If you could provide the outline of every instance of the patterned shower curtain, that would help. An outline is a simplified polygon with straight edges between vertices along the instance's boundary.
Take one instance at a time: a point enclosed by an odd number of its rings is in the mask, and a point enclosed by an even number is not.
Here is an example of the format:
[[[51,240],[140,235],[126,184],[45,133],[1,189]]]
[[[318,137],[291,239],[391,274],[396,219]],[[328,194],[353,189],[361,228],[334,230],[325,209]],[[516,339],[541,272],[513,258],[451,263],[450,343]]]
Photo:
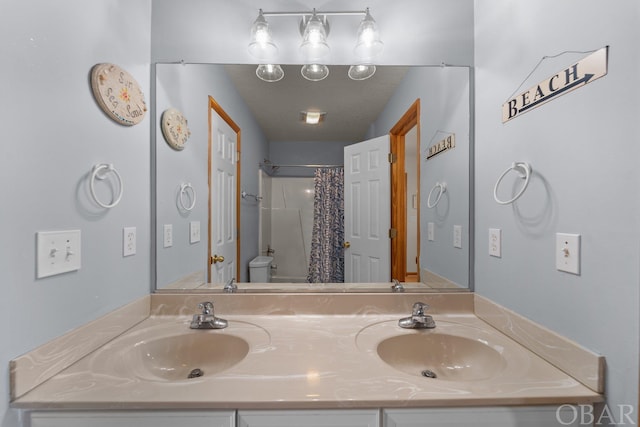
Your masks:
[[[320,168],[315,170],[315,178],[314,221],[313,225],[308,279],[308,283],[339,283],[344,282],[344,255],[343,251],[344,233],[344,172],[342,168]]]

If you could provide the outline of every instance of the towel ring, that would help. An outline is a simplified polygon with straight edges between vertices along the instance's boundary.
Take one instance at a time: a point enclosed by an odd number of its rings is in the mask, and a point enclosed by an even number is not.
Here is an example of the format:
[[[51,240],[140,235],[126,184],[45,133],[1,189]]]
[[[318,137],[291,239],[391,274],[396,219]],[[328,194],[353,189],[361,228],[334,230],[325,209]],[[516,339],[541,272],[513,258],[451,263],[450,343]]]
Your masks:
[[[182,208],[186,211],[191,211],[195,207],[196,199],[196,194],[195,190],[191,184],[192,183],[183,183],[180,188],[179,201]],[[183,196],[189,193],[189,189],[191,194],[190,197],[191,203],[188,207],[184,201]]]
[[[446,192],[447,186],[445,182],[441,183],[440,182],[436,182],[436,183],[432,188],[428,196],[427,201],[427,207],[429,208],[433,208],[438,205],[439,202],[443,194]],[[438,188],[438,192],[435,200],[432,204],[432,196],[434,192]]]
[[[121,200],[123,193],[123,184],[121,176],[112,164],[102,163],[104,164],[96,164],[93,169],[90,179],[90,192],[92,197],[97,204],[102,207],[108,209],[115,207]],[[113,174],[118,182],[118,186],[119,190],[118,193],[114,199],[110,204],[104,203],[99,199],[95,191],[95,179],[102,180],[106,179],[109,172]],[[105,170],[102,174],[100,173],[104,168]]]
[[[507,169],[506,169],[498,179],[494,187],[494,198],[497,203],[503,205],[510,204],[516,201],[520,197],[522,196],[528,185],[531,177],[532,167],[526,162],[515,162]],[[508,174],[511,170],[518,171],[521,178],[525,180],[524,184],[520,190],[512,199],[504,201],[499,199],[497,194],[499,185],[504,177]]]

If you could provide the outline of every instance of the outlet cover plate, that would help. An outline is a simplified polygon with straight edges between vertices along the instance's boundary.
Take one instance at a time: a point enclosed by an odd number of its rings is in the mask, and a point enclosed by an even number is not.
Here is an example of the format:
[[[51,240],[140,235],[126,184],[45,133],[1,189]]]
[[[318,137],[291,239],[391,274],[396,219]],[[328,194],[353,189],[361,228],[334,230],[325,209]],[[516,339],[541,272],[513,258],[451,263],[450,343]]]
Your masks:
[[[456,248],[462,248],[462,226],[460,225],[454,225],[453,228],[453,246]]]
[[[69,230],[67,231],[53,231],[37,232],[37,253],[36,262],[37,278],[42,278],[67,272],[78,270],[81,268],[81,230]]]
[[[501,229],[493,228],[489,228],[489,255],[500,258],[501,256]]]
[[[200,229],[200,221],[191,221],[190,224],[190,243],[196,243],[200,241],[201,240]]]
[[[173,244],[173,231],[172,224],[164,224],[163,229],[163,247],[166,248],[171,247]]]
[[[136,254],[136,227],[123,227],[123,257],[134,255]]]
[[[428,241],[434,241],[435,236],[433,235],[435,234],[434,231],[435,226],[433,222],[429,222],[427,225],[428,235]]]

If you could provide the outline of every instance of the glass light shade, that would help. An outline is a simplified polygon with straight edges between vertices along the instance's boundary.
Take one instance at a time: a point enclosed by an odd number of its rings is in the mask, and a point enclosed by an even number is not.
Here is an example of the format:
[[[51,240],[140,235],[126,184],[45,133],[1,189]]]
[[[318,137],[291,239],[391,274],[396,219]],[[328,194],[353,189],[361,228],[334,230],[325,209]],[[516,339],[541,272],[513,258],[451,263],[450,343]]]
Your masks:
[[[301,53],[307,62],[318,61],[326,57],[330,52],[330,48],[326,41],[327,35],[327,28],[323,22],[314,11],[313,15],[308,21],[305,26],[303,34],[303,40],[300,46]]]
[[[306,79],[312,81],[320,81],[326,78],[329,74],[329,69],[326,65],[316,64],[307,64],[301,67],[301,72],[302,76]]]
[[[371,77],[375,74],[376,70],[376,65],[369,65],[363,64],[361,65],[354,65],[349,68],[348,73],[349,78],[353,80],[365,80]]]
[[[269,25],[263,15],[262,10],[261,9],[258,17],[253,24],[251,30],[251,40],[248,46],[249,53],[254,57],[260,60],[267,60],[275,58],[278,51],[278,49],[274,42],[273,42]]]
[[[256,72],[257,77],[264,81],[269,82],[276,82],[280,80],[284,77],[284,72],[280,65],[266,64],[262,64],[257,67]]]
[[[369,13],[368,8],[364,17],[359,26],[357,36],[357,42],[354,51],[355,55],[360,59],[364,61],[369,61],[377,57],[383,51],[383,43],[380,38],[376,23]]]

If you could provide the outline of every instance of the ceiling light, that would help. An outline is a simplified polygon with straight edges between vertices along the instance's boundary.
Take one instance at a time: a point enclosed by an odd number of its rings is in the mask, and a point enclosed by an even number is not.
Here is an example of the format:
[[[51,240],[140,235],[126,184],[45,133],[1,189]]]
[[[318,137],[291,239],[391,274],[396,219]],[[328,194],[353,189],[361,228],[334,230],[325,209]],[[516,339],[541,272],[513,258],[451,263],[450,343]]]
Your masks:
[[[266,64],[262,64],[257,67],[256,72],[257,77],[264,81],[269,82],[276,82],[280,80],[284,77],[284,72],[280,65]]]
[[[348,73],[349,78],[353,80],[363,80],[367,79],[371,77],[375,74],[376,70],[376,65],[361,64],[363,65],[354,65],[349,68]]]
[[[314,125],[318,124],[324,121],[327,112],[309,111],[304,111],[300,113],[300,120],[307,124]]]
[[[302,36],[303,36],[303,40],[300,49],[306,61],[313,62],[323,59],[330,53],[330,48],[326,41],[329,26],[326,18],[322,19],[317,15],[315,9],[314,10],[310,18],[303,17],[301,28],[304,28]]]
[[[256,58],[260,60],[267,60],[274,59],[278,51],[278,49],[272,39],[270,28],[268,23],[264,17],[262,9],[260,9],[258,17],[254,22],[251,28],[251,40],[248,46],[249,53]]]
[[[326,65],[318,64],[307,64],[302,66],[301,71],[302,76],[306,79],[312,81],[320,81],[326,78],[329,74],[329,69]]]
[[[359,26],[357,36],[357,42],[354,51],[357,57],[364,61],[370,61],[376,57],[382,52],[383,44],[380,38],[376,22],[371,16],[367,7],[365,15]]]

